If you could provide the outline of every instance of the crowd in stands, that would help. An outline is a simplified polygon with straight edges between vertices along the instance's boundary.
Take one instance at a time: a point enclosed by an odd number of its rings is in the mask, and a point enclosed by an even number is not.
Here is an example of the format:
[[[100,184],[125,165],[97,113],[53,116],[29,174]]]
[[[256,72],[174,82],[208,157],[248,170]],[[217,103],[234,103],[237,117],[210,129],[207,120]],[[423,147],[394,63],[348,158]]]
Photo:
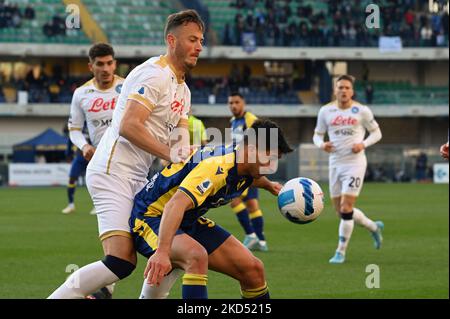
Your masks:
[[[301,5],[298,0],[289,0],[277,1],[265,0],[263,6],[259,5],[263,0],[238,0],[230,4],[238,9],[233,26],[229,23],[225,25],[222,41],[222,45],[242,45],[242,33],[254,33],[257,46],[377,46],[379,36],[401,36],[403,46],[448,46],[448,31],[449,23],[447,10],[441,10],[446,1],[439,1],[440,10],[436,13],[429,13],[427,0],[385,0],[386,5],[380,6],[380,28],[366,28],[366,18],[369,14],[365,12],[366,2],[361,0],[327,1],[328,12],[314,10],[311,5]],[[295,12],[291,8],[291,2],[299,3]]]
[[[61,35],[66,35],[66,31],[65,20],[57,14],[55,14],[52,19],[52,20],[43,25],[43,32],[47,37],[51,37]]]
[[[0,0],[0,28],[19,28],[22,23],[22,19],[32,20],[35,19],[35,10],[29,5],[25,6],[27,7],[22,10],[17,4],[7,4],[4,0]]]
[[[229,75],[221,77],[201,77],[191,78],[189,77],[185,80],[191,89],[192,99],[193,103],[201,103],[205,104],[210,103],[227,103],[228,99],[228,95],[232,92],[239,92],[245,96],[247,102],[251,104],[297,104],[301,103],[297,95],[298,85],[298,79],[294,77],[270,77],[266,76],[260,77],[256,77],[252,76],[250,67],[244,64],[241,68],[236,64],[232,64]]]
[[[53,69],[53,73],[50,77],[42,68],[37,67],[31,68],[23,79],[16,79],[12,78],[7,81],[0,79],[0,103],[7,102],[3,92],[4,87],[13,87],[17,92],[22,91],[28,92],[28,103],[70,103],[75,89],[88,80],[88,77],[71,77],[64,74],[60,66],[55,66]],[[1,75],[0,73],[0,78],[5,78]]]
[[[303,87],[311,85],[294,75],[289,77],[252,76],[251,69],[247,64],[240,67],[236,64],[233,64],[228,75],[221,77],[195,77],[187,76],[186,81],[191,90],[193,103],[211,104],[218,103],[227,103],[229,93],[237,91],[245,95],[248,103],[255,104],[265,104],[269,103],[288,104],[297,104],[301,103],[297,95],[297,91]],[[89,79],[89,74],[85,77],[71,77],[64,73],[61,67],[57,65],[53,68],[51,76],[47,75],[42,66],[31,68],[23,79],[17,80],[11,79],[7,85],[14,88],[18,91],[28,91],[28,103],[70,103],[74,91],[79,86]],[[6,102],[2,95],[2,85],[5,81],[0,80],[0,102]]]
[[[25,19],[30,20],[30,21],[35,19],[36,15],[35,9],[29,4],[24,8],[19,7],[18,4],[9,4],[3,0],[0,0],[0,28],[20,28],[22,25],[22,20]],[[65,36],[66,32],[65,20],[59,14],[55,14],[50,20],[42,26],[42,31],[48,38],[60,35]]]
[[[257,46],[317,47],[322,46],[378,46],[378,40],[380,36],[401,36],[403,46],[448,46],[448,31],[449,23],[448,10],[442,9],[448,2],[443,0],[435,0],[439,10],[435,12],[428,12],[429,0],[385,0],[379,5],[380,11],[380,28],[367,28],[366,19],[369,14],[365,9],[370,0],[317,1],[320,5],[319,9],[306,2],[298,0],[235,0],[230,4],[238,10],[234,21],[226,24],[221,36],[221,45],[242,45],[242,35],[246,32],[254,35]],[[36,13],[32,6],[20,7],[16,4],[8,4],[5,0],[0,0],[0,28],[20,28],[24,19],[31,20],[35,19]],[[66,36],[65,20],[57,14],[41,27],[43,32],[47,37]],[[209,20],[208,10],[199,4],[205,18]]]

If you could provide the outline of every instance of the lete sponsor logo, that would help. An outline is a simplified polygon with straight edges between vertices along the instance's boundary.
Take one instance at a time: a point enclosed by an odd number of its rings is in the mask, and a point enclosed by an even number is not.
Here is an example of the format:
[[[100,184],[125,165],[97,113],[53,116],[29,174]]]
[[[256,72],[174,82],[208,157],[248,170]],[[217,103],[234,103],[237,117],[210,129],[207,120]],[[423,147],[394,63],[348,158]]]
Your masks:
[[[98,98],[93,101],[91,106],[88,110],[88,112],[92,112],[96,113],[102,111],[106,111],[110,109],[113,110],[115,107],[116,102],[116,98],[113,98],[111,101],[105,100],[102,98]]]
[[[355,125],[359,122],[358,121],[357,119],[350,116],[346,117],[340,116],[340,115],[336,117],[331,121],[331,126],[340,126],[351,125]]]

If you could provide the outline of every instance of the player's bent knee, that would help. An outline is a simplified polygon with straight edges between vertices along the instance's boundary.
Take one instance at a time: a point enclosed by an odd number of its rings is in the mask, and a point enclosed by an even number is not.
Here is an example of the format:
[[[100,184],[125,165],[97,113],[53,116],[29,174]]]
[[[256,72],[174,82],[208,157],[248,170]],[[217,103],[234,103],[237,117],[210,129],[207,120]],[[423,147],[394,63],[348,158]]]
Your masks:
[[[341,204],[340,208],[340,212],[351,213],[353,210],[353,205],[345,203]]]
[[[244,286],[249,287],[260,286],[264,284],[265,280],[264,269],[264,265],[260,259],[253,257],[245,266],[241,275],[240,281]]]
[[[123,279],[127,277],[133,272],[136,267],[135,265],[128,261],[111,255],[107,255],[102,261],[107,268],[111,270],[119,279]]]
[[[251,213],[256,211],[259,210],[259,205],[257,200],[253,199],[251,200],[249,200],[246,202],[247,208],[249,211]]]
[[[234,198],[231,202],[231,204],[230,204],[232,208],[236,207],[237,206],[243,202],[238,198]]]
[[[201,246],[197,246],[199,247],[193,247],[191,250],[190,248],[186,257],[186,267],[185,271],[188,272],[197,272],[202,273],[208,270],[208,254],[205,248]]]

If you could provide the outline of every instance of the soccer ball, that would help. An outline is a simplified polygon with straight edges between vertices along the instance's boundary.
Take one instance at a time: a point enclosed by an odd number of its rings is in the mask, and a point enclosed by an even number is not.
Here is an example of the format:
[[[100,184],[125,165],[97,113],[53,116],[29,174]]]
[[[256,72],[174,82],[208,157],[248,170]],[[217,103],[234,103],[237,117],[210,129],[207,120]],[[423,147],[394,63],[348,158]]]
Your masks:
[[[290,180],[283,186],[278,196],[278,206],[280,211],[283,216],[293,223],[304,224],[314,221],[321,213],[324,207],[324,198],[323,193],[319,185],[314,181],[310,179],[302,177],[298,177]]]

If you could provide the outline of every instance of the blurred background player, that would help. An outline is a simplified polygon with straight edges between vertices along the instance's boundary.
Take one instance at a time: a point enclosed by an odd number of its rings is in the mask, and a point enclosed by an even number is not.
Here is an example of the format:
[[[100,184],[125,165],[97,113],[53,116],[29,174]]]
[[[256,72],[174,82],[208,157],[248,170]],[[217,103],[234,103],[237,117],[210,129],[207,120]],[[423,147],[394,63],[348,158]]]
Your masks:
[[[333,263],[343,263],[345,259],[345,254],[354,226],[354,222],[366,228],[373,235],[376,250],[381,247],[384,224],[380,221],[375,222],[370,219],[359,209],[354,206],[357,198],[362,188],[367,165],[364,149],[378,142],[382,136],[379,126],[369,108],[353,100],[354,93],[353,89],[354,83],[354,77],[347,75],[342,75],[337,78],[334,92],[336,100],[322,107],[319,112],[313,139],[315,145],[330,154],[329,161],[329,188],[334,207],[341,219],[339,227],[339,238],[338,247],[335,254],[328,262]],[[328,133],[329,141],[324,142],[324,133]],[[366,128],[370,134],[365,140]]]
[[[88,66],[94,77],[83,85],[75,90],[70,109],[70,115],[68,123],[70,141],[79,148],[74,159],[72,165],[68,190],[69,200],[69,206],[64,209],[62,213],[70,213],[76,210],[73,201],[73,196],[75,191],[76,181],[80,175],[85,170],[97,147],[104,133],[112,121],[112,116],[124,79],[114,74],[116,70],[116,62],[113,48],[109,44],[103,43],[99,43],[92,46],[89,51],[89,61]],[[114,284],[107,286],[87,297],[90,298],[110,298],[113,291]],[[82,133],[86,127],[89,139]],[[95,214],[95,208],[93,208],[90,214]]]
[[[250,187],[239,197],[234,199],[231,203],[231,207],[246,234],[243,243],[246,247],[252,250],[268,251],[268,247],[265,238],[263,229],[264,225],[263,213],[259,206],[258,199],[258,189],[255,187]],[[244,137],[244,133],[246,129],[251,127],[257,118],[254,114],[246,111],[246,105],[244,97],[240,93],[234,92],[229,95],[228,100],[228,104],[233,116],[230,121],[232,138],[233,142],[240,143]]]
[[[199,146],[203,146],[207,144],[208,143],[208,139],[203,121],[194,116],[195,115],[190,114],[188,119],[190,143],[190,145]]]
[[[88,66],[94,77],[76,90],[75,91],[72,100],[68,125],[70,141],[77,146],[78,150],[72,163],[69,180],[68,191],[69,205],[61,212],[67,214],[75,211],[74,196],[77,178],[85,171],[89,161],[93,155],[98,144],[106,129],[110,125],[112,118],[112,114],[124,80],[113,73],[116,71],[116,61],[114,58],[114,50],[110,45],[103,43],[99,43],[92,46],[89,52],[89,61]],[[82,133],[87,129],[88,138]],[[95,214],[95,209],[92,209],[91,214]]]
[[[84,158],[82,153],[72,142],[69,135],[69,131],[67,126],[65,126],[64,134],[67,130],[68,139],[66,153],[66,158],[71,160],[71,166],[69,174],[69,181],[67,187],[68,206],[64,208],[61,212],[64,214],[69,214],[75,211],[74,197],[77,184],[77,182],[81,176],[85,174],[86,168],[89,162]],[[86,127],[84,124],[83,133],[88,141]],[[95,214],[95,209],[93,208],[90,212],[91,215]]]

